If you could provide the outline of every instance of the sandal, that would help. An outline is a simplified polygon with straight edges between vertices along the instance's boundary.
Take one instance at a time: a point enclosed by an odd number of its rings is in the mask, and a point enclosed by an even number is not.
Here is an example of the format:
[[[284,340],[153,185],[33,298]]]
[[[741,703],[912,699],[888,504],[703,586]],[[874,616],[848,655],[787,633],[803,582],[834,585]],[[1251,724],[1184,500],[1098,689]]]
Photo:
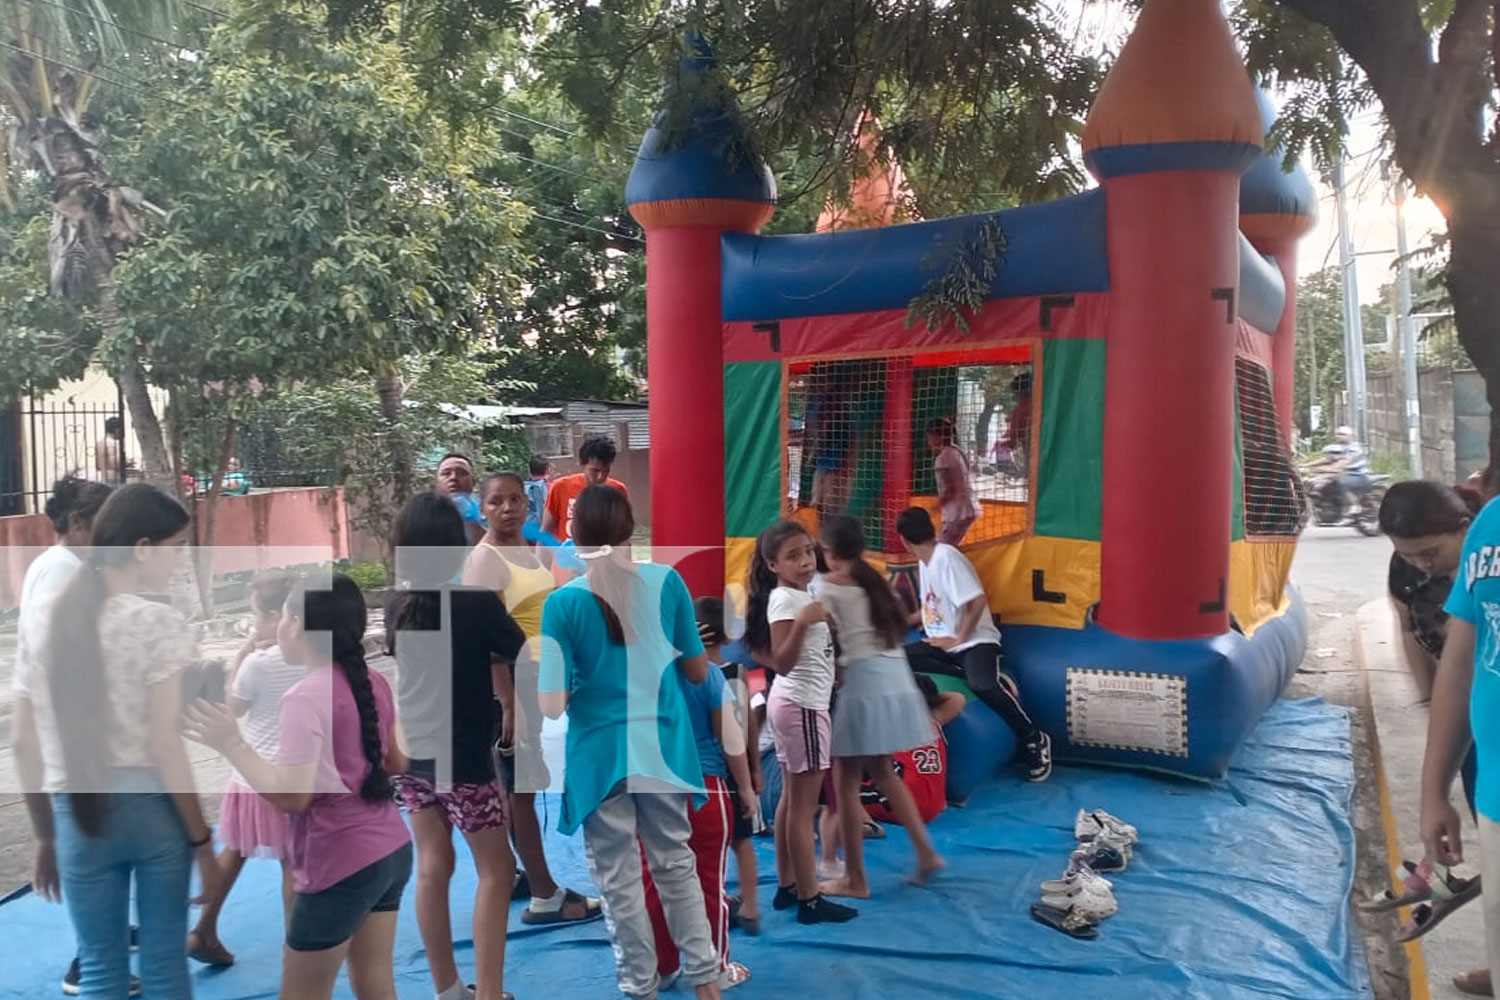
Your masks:
[[[515,1000],[515,995],[508,990],[502,992],[502,1000]],[[476,985],[471,983],[466,985],[469,996],[474,996],[476,992]]]
[[[1410,919],[1402,924],[1393,940],[1399,944],[1414,940],[1428,933],[1454,911],[1481,894],[1480,876],[1469,879],[1452,878],[1444,887],[1444,895],[1440,897],[1435,886],[1432,899],[1413,908]]]
[[[217,939],[210,944],[205,944],[195,932],[190,932],[187,939],[187,957],[212,968],[222,969],[232,967],[235,962],[235,956]]]
[[[1478,996],[1494,996],[1489,969],[1476,969],[1462,972],[1454,976],[1452,980],[1454,986],[1458,991],[1467,995]]]
[[[886,838],[887,832],[881,824],[872,819],[865,819],[863,826],[863,839],[870,840],[876,840]]]
[[[1366,912],[1382,912],[1425,901],[1432,896],[1431,883],[1434,875],[1431,866],[1425,861],[1419,864],[1404,859],[1396,876],[1401,879],[1401,889],[1386,888],[1375,894],[1368,900],[1359,904],[1359,909]]]
[[[724,971],[721,986],[721,990],[727,990],[743,984],[751,978],[751,974],[747,967],[737,962],[730,962]]]
[[[1074,909],[1064,910],[1037,902],[1030,907],[1031,914],[1034,919],[1077,939],[1091,940],[1099,935],[1093,922]]]
[[[563,902],[556,911],[538,911],[529,906],[522,912],[521,918],[523,923],[530,925],[547,925],[584,922],[599,918],[602,914],[601,901],[596,898],[586,897],[570,889],[565,889]]]

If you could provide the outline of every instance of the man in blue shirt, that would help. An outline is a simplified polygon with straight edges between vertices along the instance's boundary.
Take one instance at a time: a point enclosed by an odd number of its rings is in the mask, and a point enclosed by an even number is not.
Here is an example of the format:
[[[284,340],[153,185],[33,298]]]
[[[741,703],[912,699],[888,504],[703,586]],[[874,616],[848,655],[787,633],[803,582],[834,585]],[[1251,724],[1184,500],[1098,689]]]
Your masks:
[[[1352,504],[1362,497],[1369,484],[1367,453],[1356,440],[1353,429],[1342,425],[1335,430],[1334,441],[1324,448],[1323,457],[1311,466],[1311,470],[1323,472],[1331,477],[1325,489],[1333,491],[1342,511],[1352,511]]]
[[[1465,540],[1461,564],[1444,609],[1450,616],[1434,687],[1422,776],[1421,834],[1430,859],[1449,865],[1462,860],[1460,819],[1450,800],[1450,786],[1472,738],[1478,761],[1476,800],[1481,872],[1488,887],[1500,886],[1500,505],[1491,503],[1478,515]],[[1483,895],[1487,946],[1492,978],[1500,979],[1500,894],[1493,890]]]
[[[458,509],[463,520],[471,544],[476,544],[487,533],[487,523],[482,514],[480,502],[474,492],[476,484],[472,461],[463,453],[451,452],[440,458],[436,473],[436,491],[448,497]]]
[[[529,477],[523,485],[528,507],[528,511],[525,523],[538,529],[541,527],[549,487],[547,478],[550,470],[550,463],[544,456],[534,455],[529,462]]]

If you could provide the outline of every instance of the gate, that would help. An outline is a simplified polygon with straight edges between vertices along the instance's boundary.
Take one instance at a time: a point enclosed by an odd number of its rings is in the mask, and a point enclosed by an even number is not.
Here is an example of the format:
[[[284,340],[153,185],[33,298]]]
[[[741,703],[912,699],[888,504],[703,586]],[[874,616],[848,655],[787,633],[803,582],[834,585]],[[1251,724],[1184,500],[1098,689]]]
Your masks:
[[[118,395],[113,404],[57,402],[33,395],[7,409],[0,410],[0,515],[42,513],[55,481],[70,475],[115,484],[124,482],[134,463],[128,452],[123,396]]]

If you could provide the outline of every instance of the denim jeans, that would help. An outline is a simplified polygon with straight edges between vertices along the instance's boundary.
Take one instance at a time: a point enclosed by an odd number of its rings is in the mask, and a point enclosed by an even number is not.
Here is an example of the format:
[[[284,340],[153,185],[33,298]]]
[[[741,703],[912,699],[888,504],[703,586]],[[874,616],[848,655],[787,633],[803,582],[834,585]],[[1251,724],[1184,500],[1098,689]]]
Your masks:
[[[128,996],[130,903],[133,882],[139,926],[140,973],[144,994],[154,1000],[190,1000],[191,990],[185,950],[192,860],[187,834],[168,794],[136,791],[107,796],[102,836],[90,837],[80,830],[67,795],[54,796],[58,859],[64,896],[77,937],[80,963],[80,997],[116,1000]],[[138,780],[127,784],[142,787]]]

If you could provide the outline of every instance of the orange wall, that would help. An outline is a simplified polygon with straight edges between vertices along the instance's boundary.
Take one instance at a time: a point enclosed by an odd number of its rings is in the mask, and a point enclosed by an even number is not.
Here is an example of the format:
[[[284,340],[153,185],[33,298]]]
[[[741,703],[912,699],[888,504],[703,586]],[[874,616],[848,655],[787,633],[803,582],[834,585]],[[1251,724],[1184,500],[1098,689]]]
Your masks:
[[[220,575],[279,566],[304,564],[346,558],[349,551],[349,527],[342,490],[328,491],[321,488],[271,490],[220,499],[214,552],[213,573]],[[197,513],[201,525],[206,515],[206,501],[199,498]]]
[[[42,514],[0,517],[0,608],[11,608],[17,606],[25,572],[31,561],[47,547],[55,543],[56,537],[49,520]]]
[[[349,532],[342,490],[331,493],[321,488],[269,490],[238,497],[224,497],[220,499],[213,569],[216,574],[227,574],[271,567],[315,563],[346,558],[349,552]],[[0,608],[15,608],[26,569],[40,551],[56,540],[49,521],[42,515],[0,517]],[[205,514],[205,501],[198,500],[198,516]]]

